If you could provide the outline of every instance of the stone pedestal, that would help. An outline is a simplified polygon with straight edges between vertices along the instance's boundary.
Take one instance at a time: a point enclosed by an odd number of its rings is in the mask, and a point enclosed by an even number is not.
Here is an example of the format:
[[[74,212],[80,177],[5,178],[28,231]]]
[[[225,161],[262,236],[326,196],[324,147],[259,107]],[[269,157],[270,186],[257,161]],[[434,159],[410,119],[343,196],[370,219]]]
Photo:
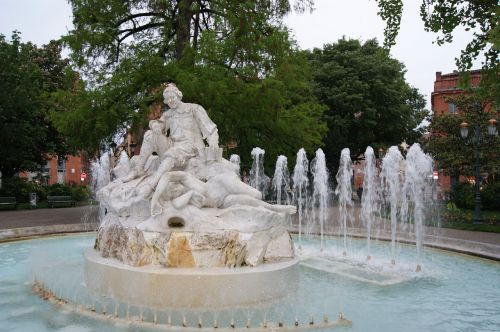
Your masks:
[[[99,294],[111,297],[116,300],[125,303],[131,303],[135,305],[156,308],[220,308],[244,306],[263,303],[285,296],[298,287],[298,260],[294,259],[283,262],[263,264],[256,267],[224,268],[166,268],[155,266],[132,267],[112,258],[103,258],[95,249],[88,249],[85,254],[86,264],[86,283],[91,290]]]
[[[99,229],[95,248],[103,258],[115,258],[122,263],[135,267],[152,265],[170,268],[189,268],[257,266],[263,264],[288,261],[294,259],[294,248],[292,240],[285,226],[287,220],[284,214],[272,213],[263,208],[240,207],[232,209],[227,209],[223,213],[201,221],[190,221],[183,227],[163,227],[161,216],[133,226],[125,220],[119,220],[109,221]]]

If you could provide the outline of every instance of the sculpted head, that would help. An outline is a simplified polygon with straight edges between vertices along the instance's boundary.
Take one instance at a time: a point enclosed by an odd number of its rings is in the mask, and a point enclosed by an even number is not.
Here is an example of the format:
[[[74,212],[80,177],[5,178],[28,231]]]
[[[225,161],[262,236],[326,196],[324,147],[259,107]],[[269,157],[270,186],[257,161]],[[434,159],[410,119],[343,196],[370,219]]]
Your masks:
[[[174,108],[175,109],[181,102],[183,96],[181,91],[172,83],[168,83],[163,93],[164,101],[164,103],[168,105],[170,108]]]

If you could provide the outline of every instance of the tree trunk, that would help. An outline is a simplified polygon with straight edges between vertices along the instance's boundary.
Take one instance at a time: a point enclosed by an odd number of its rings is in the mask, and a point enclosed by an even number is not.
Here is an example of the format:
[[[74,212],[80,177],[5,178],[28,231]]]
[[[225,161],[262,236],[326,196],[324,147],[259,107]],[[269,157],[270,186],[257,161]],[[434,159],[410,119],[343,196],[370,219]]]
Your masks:
[[[191,6],[194,0],[178,0],[178,12],[176,32],[176,58],[178,61],[182,59],[186,53],[186,49],[189,45],[190,41],[191,23],[192,15]]]
[[[450,173],[450,178],[451,190],[454,192],[456,188],[459,183],[459,174],[457,173],[452,173],[451,175]]]

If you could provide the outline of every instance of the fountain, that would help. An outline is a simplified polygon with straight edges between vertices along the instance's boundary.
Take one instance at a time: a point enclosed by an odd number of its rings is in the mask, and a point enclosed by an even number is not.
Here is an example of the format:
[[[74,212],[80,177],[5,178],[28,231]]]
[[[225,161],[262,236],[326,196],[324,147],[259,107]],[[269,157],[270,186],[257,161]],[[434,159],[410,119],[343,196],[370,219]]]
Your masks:
[[[301,148],[297,153],[297,157],[292,178],[293,182],[293,186],[294,202],[298,209],[298,236],[299,248],[302,242],[302,232],[303,234],[302,226],[304,223],[304,218],[309,208],[309,201],[308,197],[309,187],[309,180],[308,176],[309,164],[305,150],[306,149]]]
[[[275,172],[272,181],[272,185],[273,191],[276,196],[276,203],[279,204],[286,204],[286,205],[290,204],[289,191],[290,193],[290,178],[287,163],[287,159],[284,155],[279,155],[276,163]]]
[[[352,184],[353,169],[352,162],[350,158],[350,151],[348,148],[344,148],[341,152],[340,163],[339,169],[336,176],[337,184],[335,192],[338,196],[340,229],[341,229],[343,240],[343,256],[347,255],[347,237],[348,222],[352,224],[352,215],[350,207],[352,206]]]
[[[390,207],[391,240],[391,262],[394,266],[396,259],[396,241],[398,215],[398,209],[401,203],[402,196],[401,193],[401,179],[402,175],[401,168],[403,161],[403,157],[396,146],[392,146],[384,157],[382,161],[381,179],[383,184],[384,191],[388,193],[385,197],[389,201]]]
[[[414,224],[414,231],[416,239],[417,255],[417,272],[421,270],[421,260],[424,231],[423,225],[425,216],[424,209],[424,195],[430,191],[425,189],[430,187],[429,179],[431,179],[433,170],[433,162],[431,157],[422,151],[419,144],[415,143],[410,148],[407,154],[405,166],[405,178],[403,186],[403,200],[401,208],[401,217],[403,221],[408,222],[411,218]],[[412,202],[413,214],[412,218],[409,215],[409,202]]]
[[[139,155],[129,158],[122,154],[112,173],[117,178],[110,183],[110,156],[105,152],[95,164],[97,196],[102,207],[102,220],[97,234],[81,234],[4,243],[0,243],[0,321],[5,331],[156,331],[255,331],[326,330],[348,326],[354,331],[389,331],[498,330],[500,326],[498,310],[500,264],[430,249],[431,255],[423,255],[426,192],[433,161],[416,144],[411,147],[405,159],[394,146],[384,158],[379,179],[371,147],[365,151],[364,190],[360,210],[367,239],[346,238],[350,235],[359,236],[351,226],[350,218],[354,205],[351,199],[352,164],[348,149],[342,150],[336,188],[340,214],[333,215],[329,200],[328,174],[324,152],[319,148],[310,166],[304,149],[299,150],[292,178],[294,206],[268,203],[262,200],[262,192],[239,181],[237,158],[224,159],[218,144],[217,128],[199,105],[181,103],[180,92],[169,84],[164,95],[172,112],[179,108],[187,112],[165,113],[159,120],[152,120]],[[390,208],[390,242],[373,241],[374,228],[383,226],[380,200],[383,196]],[[263,150],[254,148],[254,186],[264,179]],[[298,211],[298,251],[287,229],[287,219]],[[401,231],[414,232],[416,246],[400,245],[396,261],[396,244]],[[286,167],[284,158],[279,157],[273,182],[283,187]],[[340,223],[340,233],[327,233],[333,223]],[[302,237],[304,226],[320,237]],[[191,111],[197,113],[195,122],[185,121]],[[340,241],[343,245],[340,252],[335,249]],[[282,189],[280,202],[286,202]],[[329,312],[340,313],[335,319]],[[386,258],[389,250],[392,264]],[[343,312],[356,323],[346,319]]]
[[[222,328],[221,324],[228,324],[231,329],[236,328],[236,319],[241,320],[243,311],[249,312],[250,307],[262,307],[290,297],[298,286],[299,261],[286,222],[289,216],[296,213],[296,207],[288,204],[289,178],[286,157],[280,156],[273,181],[278,203],[271,205],[262,200],[269,180],[263,172],[263,150],[256,147],[253,151],[252,183],[257,189],[242,182],[239,177],[239,156],[232,155],[230,162],[222,157],[222,150],[218,145],[218,129],[200,105],[181,103],[182,93],[173,85],[167,85],[164,92],[165,102],[170,108],[159,119],[150,121],[149,130],[145,133],[140,154],[130,158],[123,152],[112,174],[117,178],[110,183],[109,153],[105,153],[95,165],[97,197],[103,211],[102,218],[93,247],[84,251],[84,288],[65,287],[63,291],[60,285],[72,282],[35,268],[33,292],[62,306],[93,314],[111,315],[114,319],[156,324],[163,319],[168,326],[208,328]],[[315,323],[312,318],[307,326],[332,327],[350,323],[341,316],[338,320]],[[317,150],[317,177],[326,175],[323,153]],[[259,329],[266,330],[273,325],[265,311]],[[273,314],[279,328],[284,326],[284,313]],[[247,313],[245,328],[251,328],[255,323]],[[226,311],[232,311],[230,319],[219,316]],[[327,205],[322,193],[318,193],[323,206]],[[208,311],[214,311],[209,320],[203,315]],[[300,325],[297,312],[294,325]],[[195,324],[189,316],[196,315]],[[77,290],[73,295],[70,288]]]
[[[318,211],[314,214],[315,218],[320,226],[320,238],[321,252],[324,248],[324,228],[327,221],[327,206],[329,193],[328,182],[328,171],[326,167],[326,161],[324,153],[320,148],[316,152],[316,156],[311,163],[311,171],[313,175],[313,185],[314,187],[312,200],[314,206],[318,206]]]
[[[380,210],[379,204],[380,198],[379,187],[379,183],[376,170],[375,156],[372,147],[367,147],[365,154],[365,162],[363,182],[363,193],[361,199],[361,215],[360,213],[361,220],[366,227],[367,249],[367,260],[371,259],[370,249],[371,243],[371,239],[372,225],[375,218],[378,218],[378,214]]]
[[[92,178],[92,190],[95,194],[102,188],[108,184],[111,180],[111,172],[110,157],[110,153],[106,151],[102,154],[98,160],[92,162],[91,167],[91,172],[94,176]]]
[[[164,91],[165,102],[171,107],[161,118],[150,122],[150,130],[145,134],[141,153],[130,160],[131,170],[98,191],[99,200],[107,212],[101,222],[94,248],[86,251],[86,284],[97,294],[104,294],[118,301],[151,308],[202,308],[240,306],[282,297],[288,293],[287,286],[297,284],[297,262],[292,241],[286,227],[287,215],[296,213],[295,207],[288,205],[271,205],[263,201],[261,193],[240,180],[236,164],[222,158],[222,150],[218,145],[217,128],[200,105],[180,102],[182,94],[174,85],[168,85]],[[263,150],[255,149],[254,159],[256,166],[254,184],[262,191],[264,180],[262,165]],[[168,128],[171,135],[165,136]],[[206,147],[203,138],[209,143]]]
[[[270,180],[268,176],[264,172],[264,158],[265,150],[257,147],[251,151],[251,155],[253,160],[252,167],[250,171],[250,177],[249,184],[253,187],[261,192],[263,197],[265,198],[267,194],[268,189]]]

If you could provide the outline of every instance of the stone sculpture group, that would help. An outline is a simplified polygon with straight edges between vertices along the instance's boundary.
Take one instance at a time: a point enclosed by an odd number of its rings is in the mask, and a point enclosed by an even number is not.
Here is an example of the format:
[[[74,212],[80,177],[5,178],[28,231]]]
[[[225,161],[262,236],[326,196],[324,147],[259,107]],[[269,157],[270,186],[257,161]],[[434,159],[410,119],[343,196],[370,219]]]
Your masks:
[[[140,154],[130,159],[131,169],[127,174],[123,174],[99,191],[98,198],[106,212],[99,229],[95,247],[103,257],[113,257],[131,266],[157,265],[167,267],[220,267],[255,266],[268,262],[275,262],[293,259],[294,255],[293,243],[287,230],[288,216],[297,212],[294,206],[274,205],[264,202],[260,192],[240,180],[237,167],[222,157],[217,127],[200,105],[182,102],[182,93],[174,84],[168,84],[163,92],[164,102],[168,108],[159,119],[150,121],[148,130],[144,136]]]

